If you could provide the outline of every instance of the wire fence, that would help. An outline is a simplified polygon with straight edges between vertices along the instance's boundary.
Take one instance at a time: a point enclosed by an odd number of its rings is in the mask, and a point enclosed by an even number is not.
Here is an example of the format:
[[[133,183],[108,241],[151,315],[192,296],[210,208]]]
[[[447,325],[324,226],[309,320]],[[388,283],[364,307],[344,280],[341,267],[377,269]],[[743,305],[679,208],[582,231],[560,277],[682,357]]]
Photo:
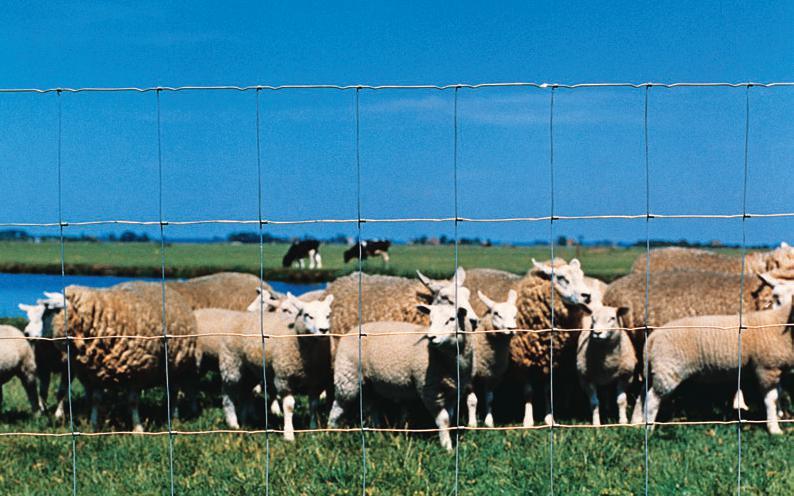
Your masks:
[[[41,223],[25,222],[2,222],[0,227],[58,227],[59,233],[61,276],[65,282],[64,228],[80,226],[137,225],[159,227],[162,300],[162,335],[142,335],[74,336],[70,334],[67,317],[64,336],[30,338],[4,337],[0,339],[28,339],[36,341],[65,342],[69,386],[67,395],[69,432],[1,432],[0,437],[67,437],[71,439],[72,493],[77,495],[77,437],[132,436],[167,436],[169,441],[169,491],[175,493],[174,458],[174,438],[180,436],[230,434],[265,437],[264,491],[270,492],[270,435],[285,432],[270,425],[268,388],[264,387],[265,402],[264,415],[265,428],[252,430],[220,429],[191,431],[175,429],[171,420],[172,388],[167,356],[169,340],[214,336],[235,336],[261,340],[263,383],[268,384],[266,353],[269,340],[295,337],[267,333],[264,321],[264,302],[260,299],[259,333],[255,335],[234,332],[175,334],[168,333],[166,306],[167,227],[174,226],[224,224],[257,226],[259,231],[259,273],[261,282],[265,275],[264,231],[267,226],[325,224],[355,224],[358,247],[358,333],[353,335],[331,331],[333,337],[356,337],[358,341],[358,426],[343,428],[293,429],[294,433],[358,433],[361,438],[361,494],[368,493],[366,432],[429,433],[447,431],[455,433],[455,474],[453,492],[458,495],[460,470],[459,433],[466,431],[510,431],[549,430],[549,492],[554,495],[555,469],[554,465],[555,429],[644,428],[644,492],[649,495],[649,432],[654,425],[696,426],[701,425],[735,425],[737,437],[737,495],[742,493],[742,426],[767,422],[743,418],[740,409],[736,420],[683,421],[649,421],[646,407],[642,422],[603,424],[560,424],[554,415],[554,367],[550,365],[548,376],[552,422],[548,424],[466,427],[460,423],[461,391],[456,387],[455,424],[448,427],[422,428],[384,428],[366,426],[364,372],[362,366],[362,339],[367,336],[363,329],[362,251],[363,229],[366,224],[411,223],[452,223],[454,227],[454,282],[457,282],[459,234],[458,228],[461,223],[548,223],[550,260],[555,258],[555,223],[576,220],[645,220],[645,319],[647,323],[650,303],[651,269],[650,223],[655,219],[741,219],[741,251],[742,269],[739,299],[739,326],[706,328],[737,331],[739,353],[737,357],[737,392],[741,392],[742,336],[749,329],[773,328],[781,325],[745,326],[743,306],[747,248],[746,223],[747,219],[794,217],[794,212],[768,213],[747,212],[747,187],[749,171],[750,129],[750,92],[752,88],[794,87],[794,82],[742,83],[598,83],[571,84],[515,82],[499,83],[434,85],[287,85],[144,87],[96,88],[0,89],[3,94],[31,93],[56,96],[57,102],[57,123],[58,221]],[[212,219],[168,220],[163,216],[163,161],[160,99],[163,94],[182,91],[237,91],[254,93],[257,185],[258,219]],[[67,94],[129,92],[154,94],[158,180],[158,220],[112,219],[67,220],[63,218],[62,151],[63,124],[62,101]],[[262,203],[267,191],[263,183],[261,138],[260,95],[266,91],[288,91],[297,89],[353,91],[354,113],[351,117],[354,139],[356,180],[356,218],[269,219],[263,218]],[[651,211],[649,104],[653,88],[715,88],[744,88],[743,184],[741,212],[722,214],[689,213],[675,214]],[[452,155],[454,217],[367,218],[361,215],[361,136],[360,95],[362,91],[398,91],[427,90],[452,91]],[[461,90],[480,91],[510,87],[548,92],[548,137],[550,184],[549,214],[545,216],[472,218],[460,216],[458,195],[459,131],[458,95]],[[624,215],[601,214],[568,216],[557,215],[555,208],[555,95],[558,90],[584,90],[588,88],[620,88],[643,91],[643,106],[637,112],[642,115],[645,213]],[[131,339],[162,341],[168,430],[144,433],[128,431],[78,432],[73,413],[72,383],[73,342],[78,341]],[[543,329],[520,329],[514,332],[549,335],[549,364],[554,364],[554,337],[556,333],[575,333],[591,330],[587,328],[559,328],[554,311],[555,291],[550,284],[551,327]],[[647,347],[649,326],[622,327],[622,330],[645,333],[643,371],[647,379],[649,370]],[[461,345],[457,340],[456,384],[461,384]],[[379,335],[425,334],[421,332],[384,332]],[[780,419],[780,424],[792,423],[793,419]],[[646,398],[649,380],[644,380]],[[64,295],[64,312],[69,311]],[[705,326],[679,326],[683,329]],[[456,317],[456,336],[460,332]],[[458,298],[456,283],[455,303]]]

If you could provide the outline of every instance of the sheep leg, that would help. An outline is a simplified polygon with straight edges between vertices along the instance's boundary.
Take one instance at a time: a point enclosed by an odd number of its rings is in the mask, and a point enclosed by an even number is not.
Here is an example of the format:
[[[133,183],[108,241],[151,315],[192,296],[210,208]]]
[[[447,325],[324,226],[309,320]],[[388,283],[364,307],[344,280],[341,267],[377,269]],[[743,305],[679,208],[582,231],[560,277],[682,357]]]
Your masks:
[[[227,426],[232,429],[239,429],[240,427],[237,417],[235,405],[234,401],[232,397],[237,396],[235,393],[237,389],[236,384],[222,383],[222,405]]]
[[[743,393],[740,388],[735,394],[733,401],[733,408],[736,410],[742,410],[746,411],[750,409],[749,408],[745,401]]]
[[[41,398],[43,403],[46,404],[48,397],[49,389],[51,378],[51,373],[49,368],[39,371],[39,394]]]
[[[468,427],[477,428],[477,409],[478,399],[475,393],[472,390],[467,396],[468,420]]]
[[[451,451],[453,447],[449,430],[450,424],[450,418],[446,409],[442,408],[437,415],[435,419],[437,427],[439,428],[439,436],[442,447],[448,451]]]
[[[661,400],[662,399],[652,386],[648,391],[645,403],[645,419],[647,423],[652,424],[654,423],[660,406]],[[650,429],[653,430],[655,425],[650,425]]]
[[[311,394],[309,397],[309,406],[310,416],[309,429],[318,429],[318,418],[319,404],[320,402],[318,394]]]
[[[533,401],[533,389],[531,383],[527,380],[523,386],[523,390],[525,406],[523,422],[523,427],[532,427],[534,424]]]
[[[284,415],[284,439],[287,441],[294,441],[294,434],[293,417],[295,401],[294,397],[290,394],[287,394],[282,401],[282,407]]]
[[[779,425],[778,418],[777,403],[779,396],[777,387],[771,387],[764,393],[764,402],[766,407],[767,427],[769,433],[775,435],[783,434],[783,432]]]
[[[335,428],[339,426],[339,420],[344,416],[345,411],[338,399],[335,399],[332,405],[329,415],[328,423],[328,427]]]
[[[283,416],[283,412],[282,412],[278,398],[274,398],[270,406],[270,412],[274,415],[279,417]]]
[[[486,413],[484,421],[485,426],[490,427],[494,427],[494,422],[492,410],[492,406],[494,397],[493,391],[489,389],[485,391],[485,409]]]
[[[600,419],[599,402],[597,387],[594,384],[587,382],[582,381],[582,386],[589,399],[589,403],[591,408],[592,416],[592,425],[597,426],[601,425]]]
[[[98,428],[99,412],[99,408],[101,401],[102,397],[102,393],[99,387],[93,389],[91,393],[91,400],[90,423],[91,427],[94,431]]]
[[[62,419],[64,416],[65,400],[68,394],[68,390],[71,386],[69,379],[68,372],[64,370],[60,373],[59,386],[56,395],[57,406],[53,416],[57,419]]]
[[[25,389],[33,412],[37,416],[44,411],[44,405],[39,394],[36,382],[36,373],[35,362],[31,355],[31,360],[27,361],[20,369],[17,375],[21,381]]]
[[[140,416],[139,408],[140,394],[138,389],[131,389],[128,394],[128,398],[132,427],[132,432],[139,433],[144,432]]]
[[[546,414],[544,418],[545,425],[552,426],[554,422],[554,418],[552,412],[551,389],[550,384],[546,383],[544,386],[544,392],[545,408]]]
[[[627,412],[627,408],[628,404],[627,394],[626,390],[628,385],[625,380],[618,380],[617,387],[617,396],[616,400],[618,408],[619,424],[628,424]]]

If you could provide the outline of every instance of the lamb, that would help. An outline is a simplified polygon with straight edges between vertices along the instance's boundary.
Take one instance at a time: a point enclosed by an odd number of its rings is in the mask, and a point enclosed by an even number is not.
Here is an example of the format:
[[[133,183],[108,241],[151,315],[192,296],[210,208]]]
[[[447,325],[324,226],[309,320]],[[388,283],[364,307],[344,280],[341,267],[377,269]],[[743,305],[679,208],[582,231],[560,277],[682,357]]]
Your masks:
[[[444,304],[417,305],[417,310],[430,316],[430,326],[425,326],[404,322],[383,321],[364,324],[361,329],[365,335],[360,337],[352,331],[339,339],[334,365],[334,377],[335,397],[329,418],[329,426],[336,427],[345,415],[355,408],[359,394],[359,359],[362,373],[361,382],[377,395],[401,402],[420,399],[436,422],[442,447],[451,451],[452,443],[449,431],[450,413],[456,406],[456,387],[465,389],[471,375],[473,346],[469,333],[471,329],[467,308]],[[362,352],[359,356],[359,338]],[[457,384],[458,371],[461,381]]]
[[[198,277],[182,281],[167,282],[166,286],[180,294],[193,310],[200,308],[224,308],[234,310],[245,310],[260,289],[265,288],[270,294],[276,294],[268,284],[263,282],[256,275],[234,272],[223,272],[206,276]]]
[[[523,386],[525,409],[523,424],[526,428],[534,425],[533,399],[534,393],[533,381],[548,375],[552,368],[558,369],[561,358],[566,350],[572,349],[576,339],[576,333],[556,331],[552,334],[554,363],[550,361],[550,338],[548,333],[521,332],[552,328],[552,313],[551,292],[553,286],[555,293],[553,311],[555,329],[577,329],[582,327],[583,314],[577,304],[591,300],[590,287],[577,259],[572,259],[569,264],[558,258],[552,263],[538,263],[533,258],[533,269],[523,277],[501,274],[497,271],[472,269],[466,281],[467,287],[473,291],[480,291],[498,299],[506,298],[509,290],[514,289],[518,295],[517,331],[510,343],[510,362],[513,375],[521,381]],[[548,381],[543,380],[546,391],[546,409],[545,422],[551,424],[553,420],[550,411]],[[483,303],[474,301],[475,312],[485,308]]]
[[[698,381],[736,380],[739,358],[738,330],[740,325],[739,315],[714,315],[710,316],[689,317],[673,321],[660,328],[649,337],[648,348],[650,371],[650,388],[647,394],[646,413],[648,422],[655,421],[661,401],[668,396],[684,381],[691,378]],[[751,371],[757,380],[764,398],[767,420],[767,428],[770,434],[782,434],[777,414],[778,387],[782,372],[794,366],[794,340],[791,327],[794,323],[791,299],[784,305],[775,309],[752,312],[743,315],[740,323],[746,327],[741,336],[741,369]]]
[[[42,340],[35,340],[32,345],[34,351],[39,387],[39,395],[45,408],[49,392],[49,387],[52,374],[56,372],[59,376],[59,384],[56,394],[56,408],[54,414],[54,419],[62,419],[64,415],[65,400],[68,390],[69,382],[65,358],[52,341]],[[46,300],[39,300],[35,305],[19,304],[18,308],[27,314],[28,322],[24,331],[25,336],[38,337],[42,336],[43,318],[47,308],[46,303],[50,300],[54,300],[56,306],[62,303],[63,297],[60,293],[53,293],[45,292]]]
[[[427,318],[417,309],[416,305],[443,302],[450,304],[457,298],[459,305],[467,308],[469,317],[474,320],[471,325],[476,326],[476,314],[471,307],[469,291],[464,285],[467,275],[463,268],[458,268],[457,275],[450,281],[437,281],[429,279],[418,271],[419,281],[401,277],[361,274],[361,322],[396,321],[427,325]],[[359,273],[356,272],[339,278],[328,284],[325,292],[335,296],[333,307],[331,327],[340,333],[358,329],[359,320]]]
[[[212,347],[218,350],[218,358],[222,383],[224,412],[227,424],[234,429],[239,428],[236,404],[240,403],[240,392],[251,391],[263,376],[262,339],[253,339],[260,336],[260,318],[264,320],[266,334],[276,336],[268,340],[264,360],[267,365],[267,376],[272,378],[268,385],[282,400],[285,440],[294,440],[293,414],[295,402],[294,394],[307,394],[310,400],[311,428],[316,427],[316,416],[320,393],[331,386],[330,341],[327,336],[331,325],[331,307],[334,297],[330,294],[323,300],[308,302],[302,301],[287,293],[288,303],[297,309],[294,319],[288,322],[276,313],[239,312],[216,309],[204,309],[196,312],[200,336],[198,349],[203,350]],[[217,336],[218,333],[246,334],[251,336]]]
[[[103,388],[117,388],[121,385],[128,389],[133,432],[143,432],[138,407],[139,390],[164,384],[166,362],[163,358],[163,345],[160,339],[113,338],[96,339],[105,336],[161,336],[163,332],[162,286],[157,283],[135,282],[104,289],[95,289],[77,286],[67,286],[65,301],[63,296],[48,299],[43,317],[42,336],[60,338],[68,334],[73,337],[70,347],[74,373],[92,394],[91,425],[96,428],[98,421],[98,404]],[[166,289],[166,333],[171,337],[168,342],[168,365],[172,388],[179,384],[189,387],[194,385],[196,368],[194,352],[196,323],[189,306],[175,290]],[[59,350],[64,354],[67,348],[63,341],[58,341]],[[68,322],[66,327],[64,321],[68,314]]]
[[[0,410],[2,406],[2,385],[15,376],[19,378],[26,392],[33,412],[37,415],[44,411],[44,405],[36,387],[36,366],[34,350],[21,331],[15,327],[8,325],[0,325]]]
[[[625,307],[618,308],[596,305],[591,307],[582,307],[586,314],[590,315],[590,329],[579,334],[577,349],[577,369],[582,387],[590,401],[593,425],[600,425],[599,401],[597,387],[617,383],[617,399],[619,423],[624,424],[628,422],[627,413],[627,391],[633,379],[637,363],[637,358],[631,340],[626,332],[624,319],[629,312],[629,308]]]
[[[485,414],[484,424],[488,427],[493,427],[494,423],[492,410],[493,390],[499,384],[509,365],[509,349],[511,337],[517,327],[516,318],[518,310],[516,303],[517,295],[516,291],[511,289],[505,302],[495,302],[478,290],[478,296],[488,309],[472,337],[473,342],[474,356],[471,385],[467,396],[468,418],[468,426],[477,428],[477,413],[478,395],[485,399]]]

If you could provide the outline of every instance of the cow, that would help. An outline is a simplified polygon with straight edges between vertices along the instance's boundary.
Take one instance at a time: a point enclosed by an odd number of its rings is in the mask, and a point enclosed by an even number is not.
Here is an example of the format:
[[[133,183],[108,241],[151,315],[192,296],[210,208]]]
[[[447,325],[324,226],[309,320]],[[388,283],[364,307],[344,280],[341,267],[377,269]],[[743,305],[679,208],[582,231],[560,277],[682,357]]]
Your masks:
[[[284,268],[289,268],[297,261],[301,269],[305,268],[304,259],[309,258],[309,269],[318,269],[322,268],[322,261],[319,250],[320,241],[312,239],[298,240],[293,242],[283,258],[282,264]]]
[[[355,244],[343,253],[344,263],[346,263],[353,259],[357,259],[360,251],[362,260],[372,256],[380,256],[387,265],[389,262],[389,257],[388,252],[391,242],[387,240],[364,240],[359,244]]]

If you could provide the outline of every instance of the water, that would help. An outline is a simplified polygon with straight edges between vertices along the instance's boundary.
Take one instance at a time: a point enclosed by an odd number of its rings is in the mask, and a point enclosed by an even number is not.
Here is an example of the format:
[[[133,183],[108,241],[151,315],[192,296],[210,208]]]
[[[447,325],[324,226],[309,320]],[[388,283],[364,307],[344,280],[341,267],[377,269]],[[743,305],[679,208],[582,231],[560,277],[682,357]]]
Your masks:
[[[22,317],[26,315],[16,306],[20,303],[34,304],[38,298],[43,298],[43,291],[62,291],[64,286],[73,285],[79,285],[93,287],[108,287],[120,283],[135,280],[160,282],[160,278],[136,278],[109,276],[96,276],[68,275],[63,278],[59,275],[41,274],[16,274],[0,273],[0,317]],[[284,293],[288,291],[295,295],[299,295],[312,290],[323,289],[326,284],[305,284],[287,283],[279,281],[268,281],[274,290]]]

